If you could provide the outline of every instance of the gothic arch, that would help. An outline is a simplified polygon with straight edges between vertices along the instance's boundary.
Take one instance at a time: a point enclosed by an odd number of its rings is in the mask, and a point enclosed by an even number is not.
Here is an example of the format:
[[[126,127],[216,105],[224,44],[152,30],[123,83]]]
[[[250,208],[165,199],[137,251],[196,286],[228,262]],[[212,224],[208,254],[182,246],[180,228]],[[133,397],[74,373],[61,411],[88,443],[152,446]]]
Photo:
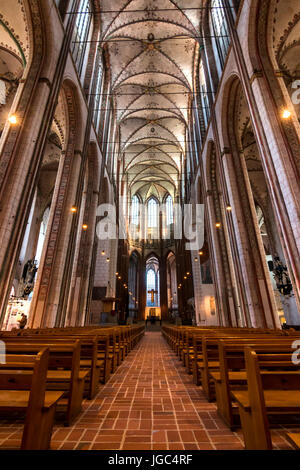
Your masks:
[[[252,324],[260,325],[267,325],[274,328],[278,326],[279,320],[276,310],[276,305],[262,241],[257,219],[254,201],[256,195],[262,202],[264,198],[266,207],[271,205],[269,191],[260,149],[257,143],[256,134],[253,127],[249,107],[240,81],[237,77],[229,81],[229,92],[223,108],[225,113],[223,119],[227,124],[226,128],[223,127],[223,139],[228,147],[225,148],[223,157],[226,167],[228,194],[233,209],[228,217],[231,222],[231,238],[233,242],[233,251],[235,258],[236,275],[239,280],[240,294],[246,314]],[[252,291],[255,281],[257,285],[256,289]],[[245,279],[249,278],[244,284],[240,279]],[[235,254],[239,254],[238,259]]]
[[[276,125],[287,150],[287,154],[285,158],[289,159],[299,180],[300,162],[300,126],[299,122],[300,114],[299,106],[293,105],[291,97],[293,92],[291,88],[292,82],[300,77],[300,64],[293,59],[299,56],[299,38],[300,26],[299,20],[300,16],[299,3],[295,0],[290,1],[289,8],[286,8],[286,2],[282,0],[267,0],[263,2],[252,0],[249,18],[249,32],[248,36],[249,46],[249,55],[254,72],[254,76],[265,78],[266,93],[264,97],[268,102],[268,106],[272,105],[272,112]],[[287,108],[293,113],[291,119],[281,119],[282,111]]]
[[[12,2],[8,0],[1,1],[1,9],[3,12],[0,19],[0,38],[1,50],[8,56],[14,56],[16,60],[20,61],[20,67],[19,71],[6,71],[19,83],[18,87],[13,94],[13,100],[10,104],[10,109],[6,112],[17,115],[18,125],[14,127],[6,120],[1,137],[1,160],[0,183],[0,196],[7,181],[10,162],[16,149],[17,143],[23,128],[26,126],[27,118],[27,112],[35,85],[43,64],[45,43],[45,39],[43,31],[43,16],[41,6],[38,0],[23,0],[12,9]],[[14,13],[11,18],[8,15]],[[22,83],[18,82],[22,77]],[[36,19],[32,22],[33,17]],[[13,1],[17,4],[17,0]]]
[[[77,229],[79,218],[78,211],[72,216],[69,208],[74,205],[80,207],[76,200],[77,183],[79,179],[82,156],[77,149],[80,144],[77,129],[80,121],[79,116],[78,96],[74,84],[69,80],[65,80],[61,88],[66,101],[67,116],[67,133],[65,150],[60,172],[60,180],[58,181],[52,215],[49,225],[49,238],[52,242],[46,245],[42,261],[43,265],[39,271],[32,303],[30,320],[32,325],[63,325],[65,321],[65,304],[71,284],[67,281],[74,259],[74,253],[71,252],[72,240]],[[57,289],[56,283],[61,282],[61,290]]]

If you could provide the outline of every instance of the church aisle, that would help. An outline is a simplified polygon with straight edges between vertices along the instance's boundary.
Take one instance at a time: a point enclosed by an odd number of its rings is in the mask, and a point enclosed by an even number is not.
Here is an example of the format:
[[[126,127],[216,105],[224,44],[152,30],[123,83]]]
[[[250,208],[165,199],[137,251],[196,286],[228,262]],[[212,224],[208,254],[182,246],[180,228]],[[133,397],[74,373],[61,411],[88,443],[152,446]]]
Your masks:
[[[200,388],[194,385],[190,376],[186,374],[177,357],[170,349],[159,332],[149,332],[127,358],[92,402],[85,402],[85,409],[72,429],[60,428],[54,432],[51,448],[66,449],[87,449],[100,450],[104,449],[137,450],[185,450],[243,449],[243,442],[237,433],[232,433],[217,415],[215,404],[207,402]],[[276,439],[282,449],[290,446],[278,435]]]
[[[128,356],[109,381],[92,401],[85,400],[82,412],[74,425],[68,428],[55,426],[50,449],[76,450],[203,450],[244,449],[241,433],[232,433],[217,415],[215,403],[208,403],[200,388],[193,384],[191,376],[187,375],[179,360],[164,340],[159,332],[148,332],[137,346]],[[21,436],[20,425],[0,423],[0,448],[17,447]],[[291,449],[290,445],[284,438],[282,433],[274,431],[274,448]]]

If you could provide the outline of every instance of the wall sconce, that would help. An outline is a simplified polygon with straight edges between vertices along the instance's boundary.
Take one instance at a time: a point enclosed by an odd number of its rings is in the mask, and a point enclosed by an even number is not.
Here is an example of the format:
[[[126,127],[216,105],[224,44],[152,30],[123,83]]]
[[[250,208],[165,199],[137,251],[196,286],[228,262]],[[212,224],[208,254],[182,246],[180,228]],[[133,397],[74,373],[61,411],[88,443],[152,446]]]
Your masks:
[[[287,109],[285,109],[282,114],[282,118],[285,119],[289,119],[291,116],[291,112]]]
[[[229,205],[227,205],[226,209],[229,213],[230,212],[232,211],[232,207]]]
[[[219,222],[218,221],[215,225],[216,228],[220,228],[221,227],[221,223]]]
[[[14,113],[12,116],[11,114],[8,118],[9,123],[10,121],[10,124],[15,125],[18,123],[17,117]]]
[[[88,228],[88,225],[87,224],[83,224],[82,227],[82,228],[85,232]]]

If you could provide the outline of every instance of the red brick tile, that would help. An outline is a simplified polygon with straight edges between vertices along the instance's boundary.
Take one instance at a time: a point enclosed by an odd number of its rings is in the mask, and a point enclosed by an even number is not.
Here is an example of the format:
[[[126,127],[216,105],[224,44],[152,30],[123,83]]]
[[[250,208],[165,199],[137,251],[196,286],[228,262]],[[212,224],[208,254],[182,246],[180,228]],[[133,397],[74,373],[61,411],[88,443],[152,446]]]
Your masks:
[[[169,445],[169,450],[184,450],[184,447],[182,443],[180,442],[174,443],[176,442],[170,442]]]
[[[169,442],[176,442],[181,441],[181,439],[179,433],[176,431],[169,431],[168,429],[167,434],[167,438]]]
[[[153,443],[166,442],[167,440],[167,438],[166,431],[162,430],[158,431],[154,431],[152,434],[152,439]]]

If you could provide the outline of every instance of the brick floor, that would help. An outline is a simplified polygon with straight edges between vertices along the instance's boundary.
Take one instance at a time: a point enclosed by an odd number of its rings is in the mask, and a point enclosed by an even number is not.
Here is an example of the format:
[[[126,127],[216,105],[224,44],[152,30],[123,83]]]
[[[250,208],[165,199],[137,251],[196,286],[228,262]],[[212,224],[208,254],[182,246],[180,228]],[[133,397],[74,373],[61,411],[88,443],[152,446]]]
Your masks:
[[[106,385],[102,387],[95,399],[91,401],[85,400],[82,413],[70,428],[55,426],[51,444],[51,449],[105,450],[204,450],[243,449],[243,441],[241,432],[234,433],[230,431],[217,414],[215,403],[208,403],[200,388],[193,384],[191,376],[187,375],[182,365],[158,332],[148,332],[139,344],[129,355]],[[2,449],[19,446],[21,424],[2,422],[0,426],[0,445]],[[291,449],[290,444],[286,441],[284,431],[273,431],[273,444],[276,449]]]

